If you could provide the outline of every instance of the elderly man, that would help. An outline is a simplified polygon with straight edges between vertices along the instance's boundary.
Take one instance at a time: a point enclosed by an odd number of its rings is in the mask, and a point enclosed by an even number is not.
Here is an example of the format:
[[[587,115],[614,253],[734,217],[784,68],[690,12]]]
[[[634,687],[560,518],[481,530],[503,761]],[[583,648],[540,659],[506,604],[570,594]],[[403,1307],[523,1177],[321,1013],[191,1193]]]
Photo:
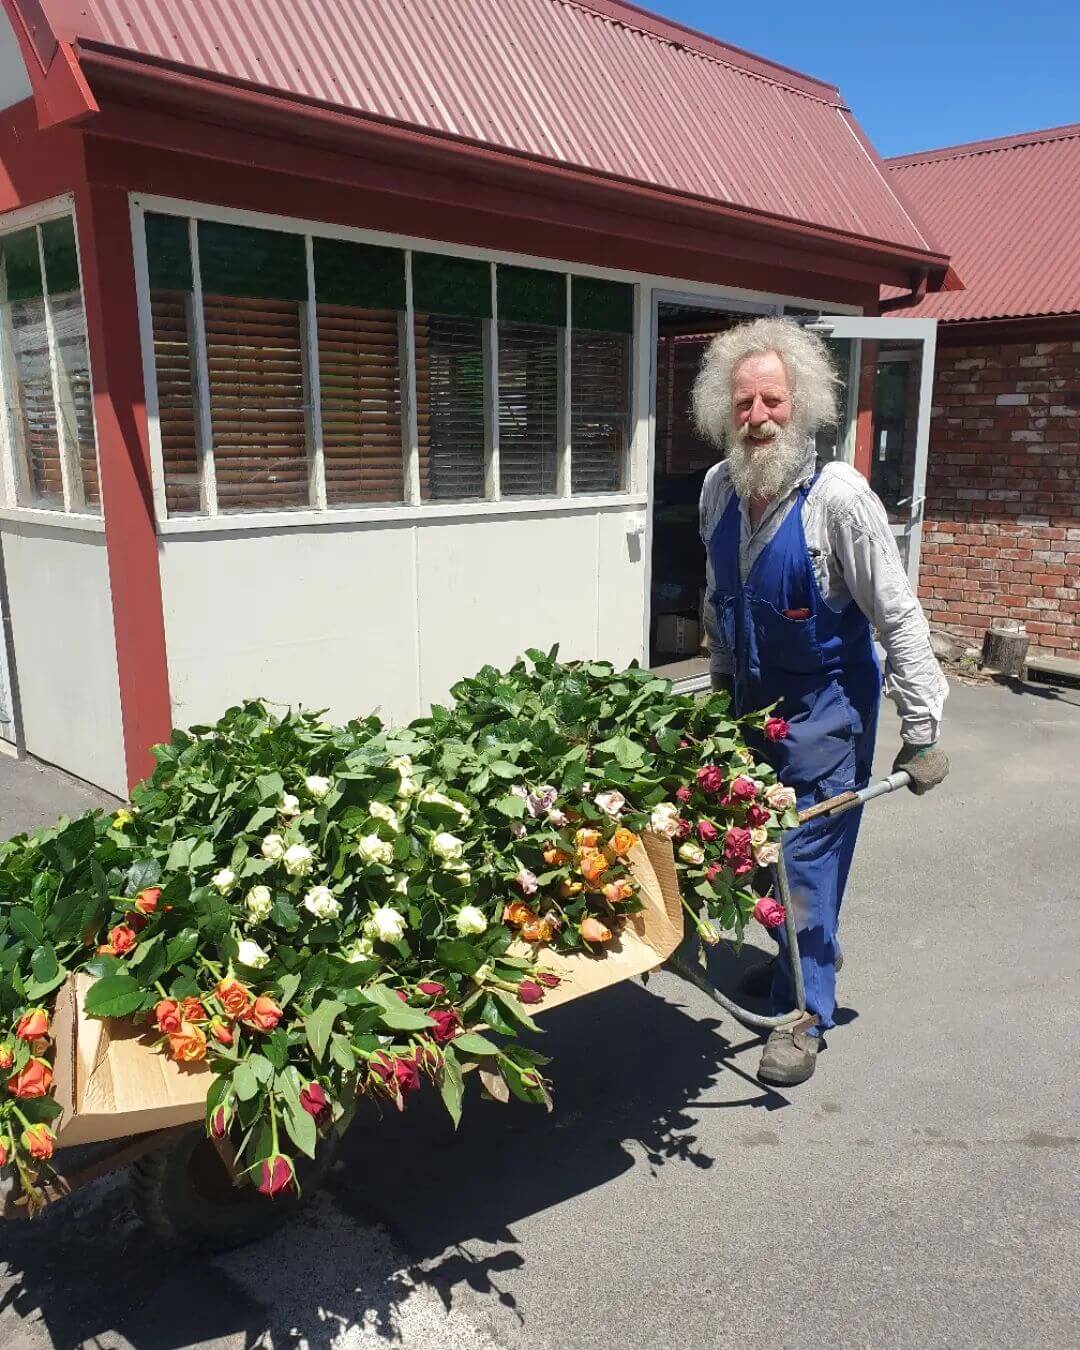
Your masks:
[[[800,808],[866,783],[871,771],[882,679],[873,640],[874,629],[886,653],[886,690],[899,706],[902,746],[893,767],[910,773],[912,790],[921,794],[945,779],[949,764],[937,741],[947,687],[930,646],[928,625],[908,583],[882,503],[856,469],[839,462],[816,468],[815,432],[835,419],[837,379],[823,340],[787,319],[762,318],[727,331],[710,344],[693,391],[694,415],[702,435],[728,452],[703,481],[699,522],[707,553],[707,614],[713,687],[730,690],[738,715],[776,704],[790,726],[786,739],[762,747],[783,781],[795,789]],[[813,1074],[822,1033],[834,1025],[838,917],[860,823],[859,810],[807,824],[788,840],[785,855],[798,935],[808,1014],[797,1025],[772,1031],[757,1076],[769,1084],[792,1086]],[[771,996],[776,1012],[790,1010],[795,999],[780,927],[781,956],[772,965]]]

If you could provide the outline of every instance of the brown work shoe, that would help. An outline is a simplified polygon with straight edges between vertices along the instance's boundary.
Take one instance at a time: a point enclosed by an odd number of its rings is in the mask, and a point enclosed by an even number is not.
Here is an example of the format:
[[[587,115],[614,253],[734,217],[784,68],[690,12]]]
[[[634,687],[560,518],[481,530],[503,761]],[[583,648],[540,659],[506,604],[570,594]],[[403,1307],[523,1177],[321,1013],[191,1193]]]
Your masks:
[[[777,1028],[771,1032],[762,1055],[757,1074],[759,1081],[772,1086],[793,1086],[808,1080],[813,1074],[820,1045],[820,1037],[810,1034],[810,1029],[817,1025],[817,1016],[807,1015],[797,1023]]]

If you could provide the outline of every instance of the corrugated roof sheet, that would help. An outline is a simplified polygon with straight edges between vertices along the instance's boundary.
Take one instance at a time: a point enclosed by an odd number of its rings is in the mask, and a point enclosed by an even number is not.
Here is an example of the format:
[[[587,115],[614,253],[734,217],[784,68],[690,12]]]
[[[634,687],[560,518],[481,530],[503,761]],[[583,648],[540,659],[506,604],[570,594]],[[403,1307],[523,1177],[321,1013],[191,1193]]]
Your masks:
[[[1080,313],[1080,123],[1057,128],[886,160],[890,175],[951,257],[952,267],[962,277],[966,290],[928,295],[918,306],[903,311],[904,315],[958,321]]]
[[[228,0],[39,0],[62,38],[81,39],[199,71],[546,160],[917,250],[933,249],[894,192],[834,89],[612,0]]]

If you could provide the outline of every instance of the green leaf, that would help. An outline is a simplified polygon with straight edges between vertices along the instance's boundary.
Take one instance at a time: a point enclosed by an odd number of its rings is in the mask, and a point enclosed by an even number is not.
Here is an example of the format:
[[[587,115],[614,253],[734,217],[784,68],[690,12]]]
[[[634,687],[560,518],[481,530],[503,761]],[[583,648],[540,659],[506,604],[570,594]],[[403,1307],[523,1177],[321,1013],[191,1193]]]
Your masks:
[[[259,1082],[247,1059],[238,1063],[233,1071],[232,1078],[233,1086],[236,1096],[242,1101],[249,1101],[259,1094]]]
[[[44,936],[42,925],[34,911],[24,906],[18,906],[11,909],[8,918],[8,925],[11,931],[30,945],[36,947],[42,943]]]
[[[289,1051],[289,1040],[288,1033],[279,1026],[268,1039],[263,1042],[263,1053],[276,1070],[281,1071],[286,1067]]]
[[[497,759],[488,765],[490,772],[498,777],[505,779],[513,779],[519,777],[523,771],[518,766],[504,759]]]
[[[85,1009],[88,1015],[100,1018],[128,1017],[142,1005],[146,991],[138,981],[126,974],[105,975],[91,987],[86,996]]]
[[[280,1007],[284,1008],[294,996],[300,984],[301,978],[298,973],[289,973],[282,976],[278,982],[278,997],[277,1001]]]
[[[284,781],[281,775],[275,771],[261,776],[256,779],[256,788],[258,792],[260,802],[278,801],[284,792]]]
[[[518,1035],[518,1028],[506,1018],[498,1001],[490,993],[485,995],[481,1005],[481,1019],[490,1029],[503,1035],[514,1036]]]
[[[59,970],[59,966],[54,949],[50,943],[45,943],[34,951],[31,957],[31,969],[37,982],[47,984],[55,978]]]
[[[245,832],[252,833],[261,831],[265,825],[275,818],[276,812],[275,808],[264,806],[255,811],[244,828]]]
[[[174,872],[187,870],[190,863],[191,854],[198,841],[193,838],[185,838],[173,841],[166,859],[165,868],[167,872]]]
[[[496,800],[494,806],[500,813],[511,819],[520,819],[524,817],[526,808],[525,800],[516,794],[510,793]]]
[[[262,1055],[257,1053],[252,1053],[248,1057],[246,1062],[259,1084],[265,1086],[273,1079],[275,1072],[274,1065]]]
[[[310,1158],[314,1158],[317,1144],[317,1129],[314,1119],[301,1105],[290,1098],[285,1098],[284,1122],[287,1133],[298,1150]]]
[[[292,903],[283,897],[279,897],[274,900],[271,915],[272,920],[287,931],[292,932],[298,928],[300,923],[300,915]]]
[[[393,991],[386,986],[377,984],[369,986],[361,991],[366,999],[380,1008],[383,1022],[387,1027],[397,1030],[422,1030],[435,1025],[427,1014],[402,1002]]]
[[[316,1059],[322,1060],[327,1044],[335,1019],[346,1010],[346,1005],[334,999],[323,999],[312,1012],[303,1019],[308,1043]]]
[[[207,867],[214,862],[214,851],[213,844],[208,840],[203,840],[197,844],[190,854],[189,867],[193,869]]]
[[[166,967],[176,966],[190,959],[197,949],[199,940],[198,930],[186,927],[168,941],[166,951]]]
[[[515,1021],[527,1029],[536,1032],[542,1030],[531,1017],[525,1013],[521,1004],[512,996],[502,990],[494,990],[493,994],[509,1015],[511,1021]]]
[[[126,895],[134,896],[144,889],[156,885],[161,876],[161,869],[157,860],[153,858],[136,861],[128,871],[126,886]]]
[[[453,1043],[456,1051],[475,1055],[495,1055],[499,1053],[499,1046],[482,1035],[475,1033],[465,1033],[454,1038]]]
[[[440,1087],[442,1099],[456,1129],[461,1119],[464,1088],[463,1078],[460,1065],[449,1043],[443,1049],[443,1069]]]
[[[348,1039],[336,1032],[331,1038],[330,1047],[331,1056],[338,1065],[347,1072],[355,1071],[356,1060]]]

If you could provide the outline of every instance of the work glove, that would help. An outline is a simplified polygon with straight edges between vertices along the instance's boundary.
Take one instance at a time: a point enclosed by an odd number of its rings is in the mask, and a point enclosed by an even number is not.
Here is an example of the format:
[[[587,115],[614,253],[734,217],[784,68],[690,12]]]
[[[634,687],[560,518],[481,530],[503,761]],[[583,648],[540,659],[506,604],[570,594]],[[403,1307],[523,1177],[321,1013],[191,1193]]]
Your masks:
[[[949,762],[944,752],[937,743],[919,746],[904,743],[893,764],[893,772],[904,771],[910,775],[909,789],[917,795],[923,795],[945,779],[949,771]]]

